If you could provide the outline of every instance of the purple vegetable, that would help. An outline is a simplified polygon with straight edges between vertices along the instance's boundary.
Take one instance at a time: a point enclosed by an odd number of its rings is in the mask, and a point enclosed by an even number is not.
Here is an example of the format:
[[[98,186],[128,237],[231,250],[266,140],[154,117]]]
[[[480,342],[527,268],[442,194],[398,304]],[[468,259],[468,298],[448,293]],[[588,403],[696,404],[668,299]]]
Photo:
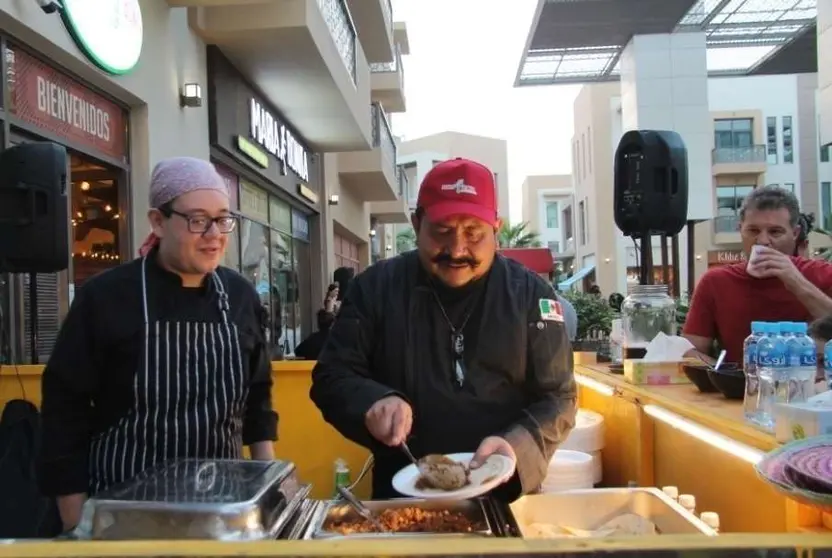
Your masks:
[[[801,449],[789,454],[786,460],[785,470],[787,478],[797,487],[819,493],[832,495],[832,445],[827,444]]]

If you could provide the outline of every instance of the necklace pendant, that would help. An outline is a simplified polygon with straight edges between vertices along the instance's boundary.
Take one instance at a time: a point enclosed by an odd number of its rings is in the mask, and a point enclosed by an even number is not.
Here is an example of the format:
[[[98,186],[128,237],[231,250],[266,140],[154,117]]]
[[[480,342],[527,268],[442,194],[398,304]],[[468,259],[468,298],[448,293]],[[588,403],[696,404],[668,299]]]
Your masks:
[[[465,377],[463,365],[461,359],[456,359],[454,364],[456,381],[459,387],[463,387]]]

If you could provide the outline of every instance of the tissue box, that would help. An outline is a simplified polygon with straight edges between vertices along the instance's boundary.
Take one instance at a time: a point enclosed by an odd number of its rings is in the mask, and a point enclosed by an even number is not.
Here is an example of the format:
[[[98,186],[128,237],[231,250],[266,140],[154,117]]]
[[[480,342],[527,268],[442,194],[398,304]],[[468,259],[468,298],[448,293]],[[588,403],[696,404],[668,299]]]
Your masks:
[[[782,443],[822,435],[832,435],[832,407],[813,402],[789,404],[779,403],[774,405],[773,413],[775,424],[775,437],[777,441]]]
[[[633,384],[646,385],[661,385],[688,384],[690,382],[682,370],[683,361],[646,361],[642,359],[624,359],[624,376],[625,380]]]

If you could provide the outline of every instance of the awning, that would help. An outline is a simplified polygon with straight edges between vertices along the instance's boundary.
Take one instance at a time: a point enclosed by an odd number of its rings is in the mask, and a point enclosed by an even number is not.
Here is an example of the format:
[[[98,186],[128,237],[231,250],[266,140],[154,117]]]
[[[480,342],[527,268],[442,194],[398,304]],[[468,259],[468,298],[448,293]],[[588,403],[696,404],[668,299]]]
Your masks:
[[[501,249],[497,251],[505,257],[517,261],[532,271],[539,274],[547,274],[553,270],[554,266],[554,261],[551,251],[547,248],[519,248],[515,249]]]
[[[595,270],[595,264],[584,267],[580,270],[564,281],[558,283],[558,290],[564,291],[569,289],[577,282],[583,279],[588,275]]]

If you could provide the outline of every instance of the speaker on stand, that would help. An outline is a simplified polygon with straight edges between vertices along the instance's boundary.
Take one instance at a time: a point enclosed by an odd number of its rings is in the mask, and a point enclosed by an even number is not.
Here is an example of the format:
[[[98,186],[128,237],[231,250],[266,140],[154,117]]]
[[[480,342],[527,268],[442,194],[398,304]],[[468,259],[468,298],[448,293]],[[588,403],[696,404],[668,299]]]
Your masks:
[[[38,319],[37,274],[65,271],[69,266],[68,232],[69,226],[67,175],[68,156],[64,147],[50,142],[19,144],[0,152],[0,272],[29,275],[30,339],[31,360],[33,364],[38,362]]]
[[[653,257],[651,235],[676,236],[687,224],[688,190],[687,151],[680,135],[673,131],[637,130],[626,132],[622,137],[616,150],[614,165],[614,218],[616,225],[624,235],[639,240],[639,250],[640,284],[653,284]]]

